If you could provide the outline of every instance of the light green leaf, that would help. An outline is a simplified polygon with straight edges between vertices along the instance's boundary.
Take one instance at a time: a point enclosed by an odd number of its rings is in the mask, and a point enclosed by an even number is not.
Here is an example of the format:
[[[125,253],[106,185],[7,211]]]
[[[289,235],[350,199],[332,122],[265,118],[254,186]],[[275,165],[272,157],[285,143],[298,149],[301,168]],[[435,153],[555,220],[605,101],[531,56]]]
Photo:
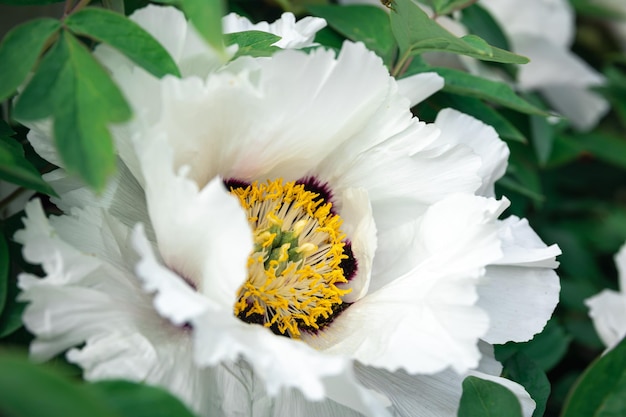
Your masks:
[[[463,391],[457,416],[460,417],[522,417],[522,412],[520,404],[516,396],[509,390],[503,386],[497,383],[472,376],[467,376],[462,383]]]
[[[281,37],[270,33],[251,30],[253,31],[248,31],[226,34],[224,38],[226,45],[237,44],[239,47],[236,54],[232,59],[245,55],[257,57],[262,56],[270,56],[275,52],[282,49],[272,45],[280,40]]]
[[[503,362],[504,368],[502,376],[508,379],[515,381],[523,386],[536,404],[535,410],[532,417],[539,417],[543,416],[548,398],[550,394],[550,383],[545,373],[538,367],[536,363],[529,358],[522,352],[518,352]]]
[[[0,233],[0,316],[1,316],[5,306],[7,297],[8,287],[8,283],[9,267],[10,263],[8,247],[5,237]]]
[[[226,60],[227,58],[224,49],[222,26],[222,16],[224,15],[225,8],[222,0],[180,0],[181,7],[188,18],[196,29],[209,45],[210,45]]]
[[[57,195],[54,191],[41,177],[41,176],[34,166],[25,158],[23,150],[19,143],[7,136],[14,134],[4,121],[0,121],[0,151],[0,179],[31,189],[50,195]],[[10,133],[7,135],[2,133]]]
[[[389,16],[386,12],[377,7],[366,5],[352,5],[344,6],[320,5],[318,6],[309,6],[309,10],[314,14],[325,19],[331,27],[349,39],[356,42],[363,42],[367,48],[373,51],[382,58],[386,65],[390,63],[396,48],[396,43],[391,28]]]
[[[622,168],[626,168],[626,142],[623,137],[601,132],[594,131],[589,133],[566,137],[581,149],[593,155],[603,161]]]
[[[570,392],[563,408],[562,417],[577,417],[581,416],[598,417],[614,417],[626,415],[626,338],[606,354],[598,358],[586,369]]]
[[[49,417],[53,416],[74,417],[117,417],[114,413],[108,410],[95,395],[90,393],[82,387],[70,383],[68,379],[47,368],[30,363],[26,358],[22,358],[16,355],[3,352],[0,355],[0,413],[4,416],[23,417]]]
[[[127,381],[115,380],[102,381],[89,385],[89,389],[93,392],[97,393],[109,407],[122,417],[194,417],[194,414],[178,399],[163,389],[159,388]]]
[[[28,120],[40,119],[52,115],[54,119],[54,134],[57,148],[67,170],[80,175],[85,182],[97,190],[103,190],[108,177],[115,171],[115,158],[112,140],[107,127],[109,123],[122,122],[130,119],[131,111],[123,96],[106,71],[78,41],[71,33],[64,31],[62,36],[49,53],[44,57],[38,70],[19,98],[14,109],[14,116],[19,119]]]
[[[69,16],[65,22],[66,27],[76,34],[89,37],[100,42],[103,42],[113,47],[155,76],[160,77],[170,74],[180,77],[180,73],[176,64],[162,45],[140,26],[123,15],[108,10],[97,8],[85,8]]]
[[[391,15],[392,30],[400,47],[401,55],[405,57],[431,51],[437,51],[448,52],[470,56],[481,60],[505,63],[522,64],[529,62],[527,58],[512,53],[489,45],[475,35],[471,35],[463,39],[456,37],[427,16],[417,5],[410,0],[395,0]]]
[[[60,21],[53,19],[46,18],[42,19],[32,20],[13,29],[5,36],[0,45],[0,101],[2,101],[14,93],[19,86],[25,79],[35,64],[46,43],[59,29],[61,25]]]

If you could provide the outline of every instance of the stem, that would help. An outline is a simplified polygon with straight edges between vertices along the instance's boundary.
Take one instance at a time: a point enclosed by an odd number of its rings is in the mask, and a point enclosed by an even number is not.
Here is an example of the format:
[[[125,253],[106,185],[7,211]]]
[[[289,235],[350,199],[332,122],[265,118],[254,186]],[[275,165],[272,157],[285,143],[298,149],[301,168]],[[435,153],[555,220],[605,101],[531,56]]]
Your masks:
[[[23,187],[19,187],[4,199],[0,201],[0,212],[2,212],[8,205],[22,194],[27,191],[27,189]]]
[[[405,65],[407,61],[410,63],[410,54],[408,50],[401,56],[401,57],[395,65],[391,72],[392,76],[397,78],[397,76],[401,74],[405,69],[406,71]]]
[[[86,6],[92,0],[79,0],[77,4],[68,11],[70,12],[66,12],[65,15],[66,16],[70,14],[74,13],[80,10]],[[69,0],[67,0],[66,5],[67,7],[67,2],[71,1]]]

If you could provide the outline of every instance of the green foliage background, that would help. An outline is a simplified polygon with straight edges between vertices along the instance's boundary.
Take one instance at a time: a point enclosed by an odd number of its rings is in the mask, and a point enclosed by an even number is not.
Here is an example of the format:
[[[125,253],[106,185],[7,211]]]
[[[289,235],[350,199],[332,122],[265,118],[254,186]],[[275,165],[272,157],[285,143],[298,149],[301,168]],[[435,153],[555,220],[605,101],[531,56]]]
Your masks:
[[[514,78],[517,66],[528,60],[511,52],[505,32],[480,4],[465,0],[424,0],[439,16],[456,12],[471,34],[459,39],[445,30],[409,0],[395,0],[391,14],[371,6],[342,7],[323,0],[228,1],[210,0],[159,0],[181,8],[208,43],[222,52],[227,44],[239,43],[239,55],[267,56],[275,52],[276,36],[254,31],[222,37],[220,18],[226,11],[234,11],[255,20],[273,21],[284,11],[323,17],[330,23],[315,39],[325,47],[337,49],[345,38],[362,42],[381,57],[393,75],[399,77],[436,70],[446,81],[444,89],[414,109],[416,116],[431,122],[440,108],[453,107],[491,124],[512,149],[508,169],[496,191],[513,201],[508,213],[525,217],[544,240],[561,246],[561,302],[545,330],[530,342],[497,346],[497,357],[505,364],[504,376],[524,385],[538,405],[534,416],[626,416],[626,342],[601,358],[603,347],[591,324],[583,300],[606,288],[617,288],[617,275],[612,257],[626,239],[626,59],[608,25],[611,20],[625,19],[587,0],[570,0],[577,13],[577,36],[573,50],[606,76],[607,84],[596,90],[611,103],[611,110],[591,132],[577,133],[566,119],[548,123],[552,111],[540,94],[520,94],[505,84],[483,79],[459,70],[430,67],[422,57],[425,52],[441,51],[473,57],[499,67]],[[167,74],[179,76],[178,68],[162,47],[123,15],[147,4],[147,0],[69,1],[54,18],[33,19],[7,33],[0,45],[0,100],[4,101],[0,133],[0,180],[18,187],[0,202],[0,212],[30,190],[44,197],[55,193],[39,174],[54,168],[36,155],[26,140],[26,129],[12,119],[33,120],[52,116],[57,148],[67,168],[95,190],[101,190],[115,169],[115,156],[108,125],[129,120],[132,111],[106,72],[89,53],[95,44],[102,42],[110,45],[159,78]],[[31,337],[21,325],[22,304],[16,301],[16,274],[37,269],[23,261],[18,245],[10,239],[21,224],[19,214],[0,219],[0,414],[19,416],[125,416],[192,415],[180,402],[162,390],[124,381],[83,384],[78,370],[58,359],[47,365],[33,365],[24,358]],[[458,416],[521,416],[515,397],[504,387],[472,377],[466,379]],[[9,12],[22,6],[64,3],[52,0],[0,0],[0,7]],[[30,73],[32,77],[17,100],[10,101]]]

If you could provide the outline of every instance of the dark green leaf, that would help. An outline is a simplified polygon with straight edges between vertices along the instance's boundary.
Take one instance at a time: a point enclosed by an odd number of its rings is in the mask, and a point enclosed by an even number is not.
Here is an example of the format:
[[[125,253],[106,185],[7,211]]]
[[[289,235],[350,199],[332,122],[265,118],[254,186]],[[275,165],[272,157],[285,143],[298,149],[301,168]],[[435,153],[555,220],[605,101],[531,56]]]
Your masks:
[[[392,30],[399,45],[402,57],[432,51],[438,51],[455,53],[470,56],[481,60],[506,63],[523,64],[530,61],[526,58],[489,45],[483,40],[474,35],[461,39],[453,35],[427,16],[417,5],[410,0],[395,0],[391,15]]]
[[[90,393],[82,387],[70,383],[68,379],[49,369],[30,363],[27,359],[3,352],[0,356],[0,412],[3,416],[26,417],[48,417],[52,416],[75,417],[113,417],[117,415],[108,410],[95,395]]]
[[[479,98],[525,113],[546,116],[549,114],[533,105],[516,94],[511,87],[503,83],[489,80],[458,70],[447,68],[433,68],[425,67],[418,72],[436,72],[444,78],[445,82],[443,90],[455,94]]]
[[[73,32],[105,43],[115,48],[149,72],[158,77],[170,74],[180,77],[180,73],[176,64],[162,45],[140,26],[122,15],[108,10],[96,8],[86,8],[69,16],[64,23]]]
[[[539,417],[543,416],[548,398],[550,394],[550,383],[545,373],[538,367],[536,363],[531,360],[522,352],[518,352],[503,362],[504,370],[502,376],[506,378],[514,381],[522,385],[536,403],[536,407],[532,417]]]
[[[210,45],[219,53],[223,54],[224,59],[225,59],[222,29],[222,17],[224,14],[225,8],[222,0],[179,0],[185,14],[199,33],[205,40]]]
[[[262,56],[270,56],[275,52],[282,49],[272,45],[281,39],[279,36],[266,32],[258,31],[249,31],[227,34],[223,37],[227,45],[237,44],[239,47],[234,58],[244,55],[257,57]]]
[[[163,389],[146,385],[125,381],[110,380],[98,382],[89,386],[90,389],[98,394],[109,407],[122,417],[195,417],[180,400],[173,396]]]
[[[510,46],[506,36],[494,18],[484,8],[477,4],[475,4],[463,10],[462,14],[461,21],[470,31],[472,33],[482,38],[492,45],[505,50],[510,50]]]
[[[487,124],[492,126],[502,138],[516,142],[525,143],[526,139],[521,132],[503,116],[491,107],[487,105],[477,98],[460,96],[455,94],[443,93],[439,93],[436,97],[437,101],[441,108],[450,107],[454,108],[460,111],[475,117]]]
[[[553,368],[563,357],[567,352],[572,337],[566,333],[562,326],[553,318],[548,323],[542,332],[535,336],[531,341],[523,343],[509,343],[502,345],[496,347],[497,357],[502,358],[510,356],[516,352],[521,351],[538,365],[542,369],[546,372]]]
[[[520,404],[516,396],[509,390],[503,386],[497,383],[472,376],[467,376],[463,382],[463,392],[461,398],[457,416],[460,417],[522,417],[522,412]]]
[[[0,234],[0,318],[3,311],[6,303],[8,287],[8,276],[10,263],[8,247],[7,243],[4,236]]]
[[[79,174],[87,183],[97,190],[101,190],[105,186],[107,178],[115,169],[115,159],[112,140],[107,128],[108,123],[122,122],[131,117],[131,111],[122,94],[104,69],[72,34],[65,31],[59,41],[43,59],[39,69],[18,99],[14,109],[14,114],[17,119],[34,120],[52,115],[54,119],[54,135],[60,155],[68,171]]]
[[[626,140],[622,137],[595,131],[589,133],[565,137],[574,143],[580,149],[607,163],[613,164],[621,168],[626,168]]]
[[[547,118],[534,115],[530,117],[531,137],[534,148],[540,165],[544,166],[550,158],[553,146],[555,133],[554,125],[549,122]]]
[[[58,20],[46,18],[42,19],[32,20],[13,29],[5,36],[0,45],[0,96],[1,102],[15,92],[17,88],[25,79],[35,64],[46,43],[55,32],[59,30],[61,24]]]
[[[7,281],[7,289],[4,309],[0,313],[0,338],[6,337],[22,327],[22,315],[26,304],[16,300],[19,291],[15,281]]]
[[[563,409],[562,417],[577,417],[581,416],[598,417],[610,417],[623,416],[626,411],[626,338],[606,354],[595,360],[585,371],[569,394]]]
[[[30,162],[24,157],[24,153],[19,143],[10,138],[0,136],[0,179],[31,189],[50,195],[56,195],[53,189],[42,179],[40,174]]]
[[[363,42],[367,48],[373,51],[381,57],[386,64],[390,63],[396,48],[395,40],[391,28],[389,15],[380,8],[367,5],[355,5],[343,6],[321,5],[319,6],[310,6],[309,10],[314,14],[325,19],[331,27],[349,39],[356,42]]]

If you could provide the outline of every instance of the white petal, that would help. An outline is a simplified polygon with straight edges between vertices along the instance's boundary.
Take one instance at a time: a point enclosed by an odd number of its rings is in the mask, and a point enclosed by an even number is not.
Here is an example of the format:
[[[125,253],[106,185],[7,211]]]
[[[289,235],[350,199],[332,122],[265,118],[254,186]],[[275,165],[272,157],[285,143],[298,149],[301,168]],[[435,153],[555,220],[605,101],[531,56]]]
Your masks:
[[[541,88],[541,92],[552,105],[557,110],[567,118],[575,129],[582,131],[588,130],[597,124],[600,119],[610,110],[610,105],[606,100],[596,93],[590,90],[586,87],[581,87],[566,85],[555,85]]]
[[[504,175],[509,155],[508,147],[499,137],[493,128],[474,118],[452,109],[443,109],[437,116],[435,123],[441,130],[440,141],[444,143],[461,144],[468,146],[481,158],[482,163],[478,173],[482,180],[482,186],[475,192],[479,195],[491,197],[495,196],[494,189],[495,182]]]
[[[314,45],[313,41],[316,33],[327,25],[324,19],[313,17],[305,17],[296,23],[295,16],[291,13],[287,12],[282,14],[281,18],[272,23],[260,22],[254,24],[245,17],[232,13],[223,18],[223,27],[224,33],[232,33],[253,30],[261,31],[271,33],[282,37],[279,41],[272,45],[285,49],[294,48],[301,48]]]
[[[519,3],[515,0],[481,0],[481,4],[491,13],[502,26],[508,34],[515,36],[519,34],[528,34],[538,36],[563,48],[568,47],[572,43],[574,36],[574,12],[567,0],[527,0],[524,7],[519,7]]]
[[[227,69],[217,74],[213,74],[204,82],[196,78],[178,79],[167,77],[162,80],[162,95],[155,107],[160,105],[161,109],[139,124],[146,127],[138,139],[150,142],[155,135],[165,134],[174,150],[176,167],[187,164],[191,167],[190,176],[201,186],[218,174],[226,178],[249,180],[282,177],[290,181],[305,176],[335,149],[348,140],[361,147],[374,140],[379,142],[410,124],[411,117],[404,98],[397,96],[394,100],[404,103],[401,110],[402,126],[393,125],[398,117],[386,118],[387,114],[378,115],[390,88],[395,85],[379,58],[360,44],[346,43],[336,60],[331,51],[316,50],[308,54],[290,50],[275,54],[271,60],[248,61],[254,62],[253,71]],[[137,88],[129,88],[132,103]],[[369,130],[373,126],[379,126],[387,130]],[[337,95],[338,85],[346,94]]]
[[[626,336],[626,322],[624,319],[626,316],[626,295],[610,290],[603,290],[602,292],[586,300],[585,303],[590,309],[589,313],[596,331],[605,345],[609,349],[613,347]]]
[[[626,244],[624,244],[615,256],[614,259],[618,273],[619,286],[622,292],[626,292]]]
[[[358,385],[352,373],[352,366],[349,360],[344,357],[327,355],[317,351],[300,341],[278,336],[262,326],[246,323],[236,318],[230,310],[225,311],[209,311],[193,321],[195,350],[195,361],[201,365],[214,365],[220,362],[234,362],[241,356],[254,371],[255,375],[262,380],[269,396],[276,396],[284,388],[296,388],[310,401],[322,401],[326,396],[333,395],[333,399],[370,416],[385,415],[383,404],[375,397]]]
[[[436,73],[422,73],[403,78],[397,81],[400,94],[410,99],[410,107],[413,107],[441,89],[444,85],[444,79]]]
[[[481,342],[480,346],[483,356],[477,369],[464,374],[457,373],[450,369],[431,375],[410,375],[403,371],[391,372],[361,365],[356,367],[358,377],[364,385],[387,396],[392,402],[394,414],[403,417],[456,417],[462,392],[462,383],[466,376],[471,375],[499,383],[512,391],[520,401],[525,417],[531,417],[535,404],[523,387],[511,381],[499,377],[502,367],[493,357],[493,348]]]
[[[511,216],[498,223],[500,228],[499,234],[502,242],[502,246],[504,254],[502,258],[493,264],[498,265],[510,265],[532,267],[541,267],[554,269],[558,267],[559,263],[554,258],[562,253],[560,248],[556,245],[547,246],[530,226],[526,219],[521,219],[515,216]]]
[[[490,329],[483,339],[490,343],[502,344],[510,341],[521,342],[529,340],[543,329],[558,303],[560,286],[558,277],[553,269],[559,266],[554,257],[561,253],[557,245],[547,247],[530,227],[526,220],[512,216],[498,223],[500,228],[499,234],[502,242],[503,257],[489,266],[478,288],[479,296],[478,305],[488,312],[490,319]],[[516,323],[515,327],[510,325]]]
[[[344,222],[341,228],[351,241],[351,247],[357,262],[357,273],[346,287],[353,290],[343,298],[344,301],[351,303],[363,297],[367,292],[370,284],[372,264],[377,245],[376,228],[369,199],[366,191],[362,189],[349,189],[344,191],[341,197],[343,204],[341,213],[341,217]]]
[[[210,307],[209,301],[203,297],[193,289],[180,277],[158,262],[146,237],[142,225],[138,225],[133,232],[133,245],[140,258],[136,268],[137,276],[142,280],[145,291],[149,293],[155,293],[154,300],[155,309],[164,317],[168,318],[176,325],[182,325],[190,322]]]
[[[160,253],[167,266],[190,282],[213,302],[232,309],[238,289],[247,277],[247,259],[252,249],[252,235],[244,212],[236,198],[227,192],[221,180],[217,177],[200,190],[194,182],[186,177],[186,169],[181,169],[178,175],[174,174],[171,150],[161,135],[153,138],[150,143],[139,143],[141,162],[146,183],[146,196],[150,215],[156,235]]]
[[[318,335],[306,336],[307,342],[327,352],[352,356],[364,364],[392,370],[403,369],[411,373],[436,373],[450,366],[460,372],[476,366],[481,355],[476,346],[480,337],[488,330],[488,317],[475,304],[477,297],[475,286],[486,265],[501,256],[494,220],[503,208],[503,203],[466,195],[458,195],[433,205],[420,224],[420,250],[411,254],[418,258],[417,266],[406,275],[389,282],[378,290],[377,276],[373,276],[369,294],[349,307]]]

